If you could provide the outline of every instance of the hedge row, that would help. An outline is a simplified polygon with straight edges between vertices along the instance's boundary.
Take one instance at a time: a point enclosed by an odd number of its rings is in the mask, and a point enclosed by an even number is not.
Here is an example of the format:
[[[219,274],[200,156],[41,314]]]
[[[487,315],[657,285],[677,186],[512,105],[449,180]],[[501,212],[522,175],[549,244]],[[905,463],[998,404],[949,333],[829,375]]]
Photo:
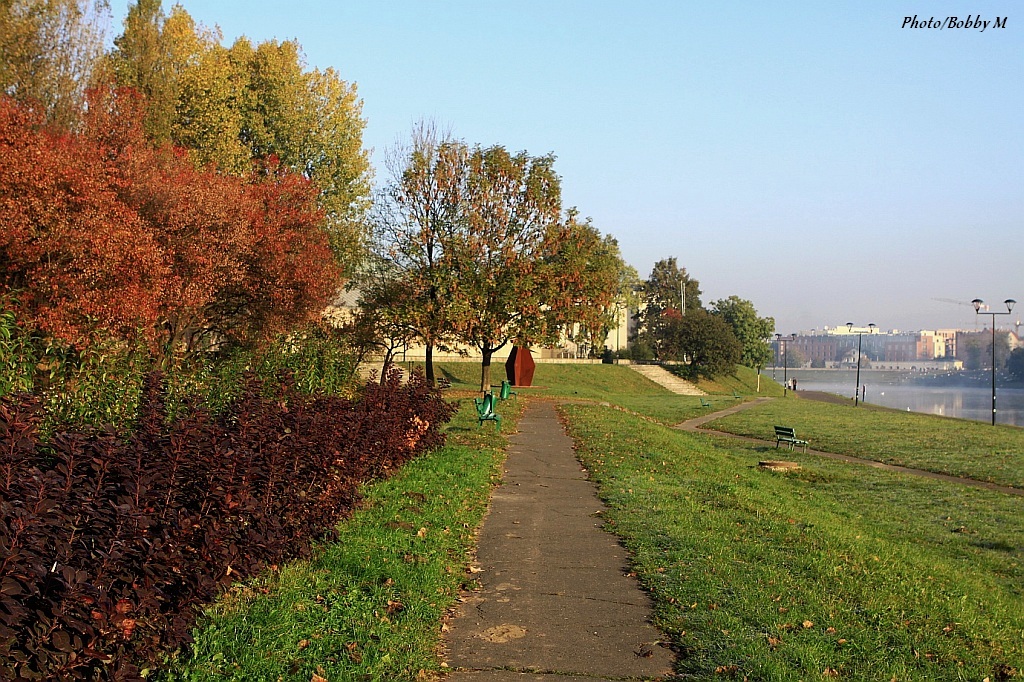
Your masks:
[[[356,503],[358,483],[387,474],[419,453],[444,442],[440,428],[455,411],[417,374],[402,386],[396,373],[383,385],[368,383],[360,401],[302,395],[286,378],[269,399],[259,381],[250,378],[239,401],[216,416],[195,404],[167,423],[160,375],[148,376],[136,429],[130,438],[119,438],[112,430],[59,434],[43,444],[36,431],[41,417],[37,398],[22,396],[0,401],[0,680],[135,680],[165,652],[187,642],[199,606],[210,601],[224,585],[282,561],[305,554],[315,538],[330,536],[340,517]]]

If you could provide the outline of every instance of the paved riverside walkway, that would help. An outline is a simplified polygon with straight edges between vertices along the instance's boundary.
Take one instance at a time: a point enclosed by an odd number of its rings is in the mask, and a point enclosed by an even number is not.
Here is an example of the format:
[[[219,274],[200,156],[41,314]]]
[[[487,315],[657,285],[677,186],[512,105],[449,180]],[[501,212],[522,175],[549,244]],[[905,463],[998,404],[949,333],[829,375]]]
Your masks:
[[[614,536],[604,531],[599,512],[604,509],[579,462],[550,402],[532,401],[511,440],[502,484],[495,490],[482,528],[477,553],[481,588],[467,596],[445,637],[452,682],[518,681],[585,682],[659,679],[671,673],[673,654],[657,642],[665,638],[650,624],[651,602],[629,573],[626,553]]]

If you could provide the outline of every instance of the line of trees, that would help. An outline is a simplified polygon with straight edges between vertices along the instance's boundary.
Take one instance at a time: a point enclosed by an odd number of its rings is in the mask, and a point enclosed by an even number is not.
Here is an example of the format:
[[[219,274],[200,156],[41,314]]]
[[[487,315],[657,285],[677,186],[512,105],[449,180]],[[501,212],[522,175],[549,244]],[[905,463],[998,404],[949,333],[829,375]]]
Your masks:
[[[490,385],[490,358],[506,345],[548,343],[561,336],[595,349],[614,324],[617,299],[635,273],[623,263],[617,244],[573,209],[564,210],[554,157],[470,144],[420,124],[406,147],[394,150],[380,191],[371,195],[368,156],[362,145],[363,119],[355,88],[331,70],[306,69],[296,41],[252,43],[243,37],[226,47],[218,30],[199,26],[180,5],[165,13],[160,0],[139,0],[130,6],[122,31],[105,53],[101,19],[106,5],[98,0],[12,0],[0,3],[0,197],[3,308],[17,312],[17,322],[68,348],[84,348],[104,337],[146,344],[154,364],[168,369],[218,349],[260,346],[276,335],[303,333],[349,279],[360,290],[363,304],[357,320],[344,331],[350,343],[381,348],[389,359],[400,345],[419,340],[428,347],[428,376],[433,383],[432,349],[475,348],[482,354],[481,387]]]
[[[733,296],[712,302],[709,310],[702,305],[700,284],[672,257],[656,262],[649,277],[641,286],[642,304],[636,316],[636,353],[648,353],[655,359],[684,362],[684,370],[691,378],[714,377],[733,370],[738,363],[760,370],[772,359],[772,351],[769,341],[774,331],[774,318],[759,316],[752,302]]]
[[[355,88],[331,70],[306,69],[296,41],[253,43],[243,37],[226,47],[219,32],[197,24],[180,5],[165,13],[160,0],[139,0],[130,6],[122,32],[104,52],[100,0],[12,0],[0,3],[0,225],[4,306],[34,330],[71,347],[85,347],[99,336],[143,340],[157,365],[167,368],[215,349],[260,346],[276,335],[304,333],[347,280],[361,293],[361,311],[344,333],[352,344],[381,349],[387,366],[397,349],[414,342],[426,345],[428,380],[434,382],[433,351],[473,347],[481,353],[481,389],[489,387],[491,358],[510,344],[546,344],[562,337],[597,352],[623,306],[638,309],[638,342],[660,359],[686,359],[695,374],[714,375],[739,362],[760,367],[766,360],[773,321],[758,317],[751,303],[734,297],[702,306],[700,284],[671,258],[659,262],[639,291],[637,273],[623,262],[618,245],[573,208],[564,208],[554,156],[467,143],[427,122],[416,125],[408,143],[391,150],[377,194],[371,193],[369,160],[362,146],[363,119]]]
[[[416,126],[408,145],[394,149],[388,163],[389,177],[376,200],[369,263],[357,281],[361,293],[362,324],[375,328],[384,341],[386,362],[400,345],[417,340],[426,346],[428,380],[434,381],[433,351],[469,346],[481,352],[481,390],[491,386],[490,367],[494,353],[510,344],[524,345],[553,342],[561,335],[588,341],[603,339],[614,324],[617,295],[631,270],[623,262],[615,239],[603,235],[574,209],[562,211],[560,178],[555,172],[553,155],[532,156],[525,152],[512,153],[501,146],[470,145],[424,122]]]
[[[0,3],[0,303],[11,352],[3,361],[23,374],[53,374],[52,362],[37,362],[44,354],[83,367],[88,349],[124,355],[144,346],[151,367],[183,367],[218,350],[262,347],[278,335],[293,335],[319,323],[323,311],[359,263],[366,246],[370,177],[368,154],[361,145],[364,122],[355,89],[332,70],[306,69],[298,43],[269,41],[254,45],[244,38],[225,48],[218,32],[199,25],[178,5],[165,15],[160,0],[141,0],[130,6],[123,32],[103,51],[107,4],[98,0],[11,0]],[[6,383],[24,388],[34,385],[30,376]]]

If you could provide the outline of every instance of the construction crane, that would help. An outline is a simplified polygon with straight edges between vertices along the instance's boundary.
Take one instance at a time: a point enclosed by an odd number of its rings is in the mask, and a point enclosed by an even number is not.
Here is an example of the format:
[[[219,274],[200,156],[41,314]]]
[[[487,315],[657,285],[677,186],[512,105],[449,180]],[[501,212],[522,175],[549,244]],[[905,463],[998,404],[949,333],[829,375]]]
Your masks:
[[[935,301],[971,307],[974,307],[972,302],[968,301],[963,301],[945,298],[931,298]],[[982,303],[980,307],[979,311],[985,311],[989,310],[989,304]]]
[[[973,302],[944,298],[932,298],[934,301],[969,307],[973,309],[974,307]],[[989,310],[989,304],[982,303],[976,312],[983,312]],[[978,319],[976,314],[974,324],[975,332],[978,328]]]

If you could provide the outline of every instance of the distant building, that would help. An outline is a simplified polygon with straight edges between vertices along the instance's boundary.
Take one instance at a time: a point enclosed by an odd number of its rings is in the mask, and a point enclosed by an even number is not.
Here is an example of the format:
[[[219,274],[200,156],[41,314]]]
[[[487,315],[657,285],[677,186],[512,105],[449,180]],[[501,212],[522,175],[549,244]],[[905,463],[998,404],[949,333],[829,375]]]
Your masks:
[[[963,361],[966,367],[970,369],[990,368],[992,364],[991,360],[992,352],[992,330],[991,328],[978,331],[958,331],[956,340],[957,358]],[[1000,367],[1005,363],[1006,357],[1010,352],[1021,345],[1020,339],[1015,332],[996,329],[995,333],[996,343],[996,366]]]
[[[532,355],[539,360],[562,360],[575,359],[600,358],[602,350],[606,348],[614,352],[628,347],[629,339],[635,325],[632,311],[623,306],[616,309],[617,325],[612,328],[600,348],[595,349],[575,343],[564,336],[553,346],[545,347],[531,347]],[[359,308],[360,291],[353,289],[342,289],[323,313],[328,322],[339,327],[352,320]],[[481,360],[481,354],[475,347],[461,346],[451,351],[434,350],[433,357],[435,361]],[[420,344],[412,344],[399,351],[400,361],[424,361],[426,356],[426,347]],[[495,363],[504,363],[513,349],[510,342],[496,352],[492,358]]]
[[[884,332],[876,328],[849,328],[842,326],[799,334],[780,345],[777,341],[773,343],[776,354],[775,364],[783,364],[783,350],[801,359],[803,366],[833,368],[856,366],[858,361],[857,351],[859,343],[861,350],[860,363],[862,367],[869,366],[875,369],[914,370],[946,370],[959,368],[954,359],[958,337],[964,333],[953,330],[903,332],[896,330]]]

